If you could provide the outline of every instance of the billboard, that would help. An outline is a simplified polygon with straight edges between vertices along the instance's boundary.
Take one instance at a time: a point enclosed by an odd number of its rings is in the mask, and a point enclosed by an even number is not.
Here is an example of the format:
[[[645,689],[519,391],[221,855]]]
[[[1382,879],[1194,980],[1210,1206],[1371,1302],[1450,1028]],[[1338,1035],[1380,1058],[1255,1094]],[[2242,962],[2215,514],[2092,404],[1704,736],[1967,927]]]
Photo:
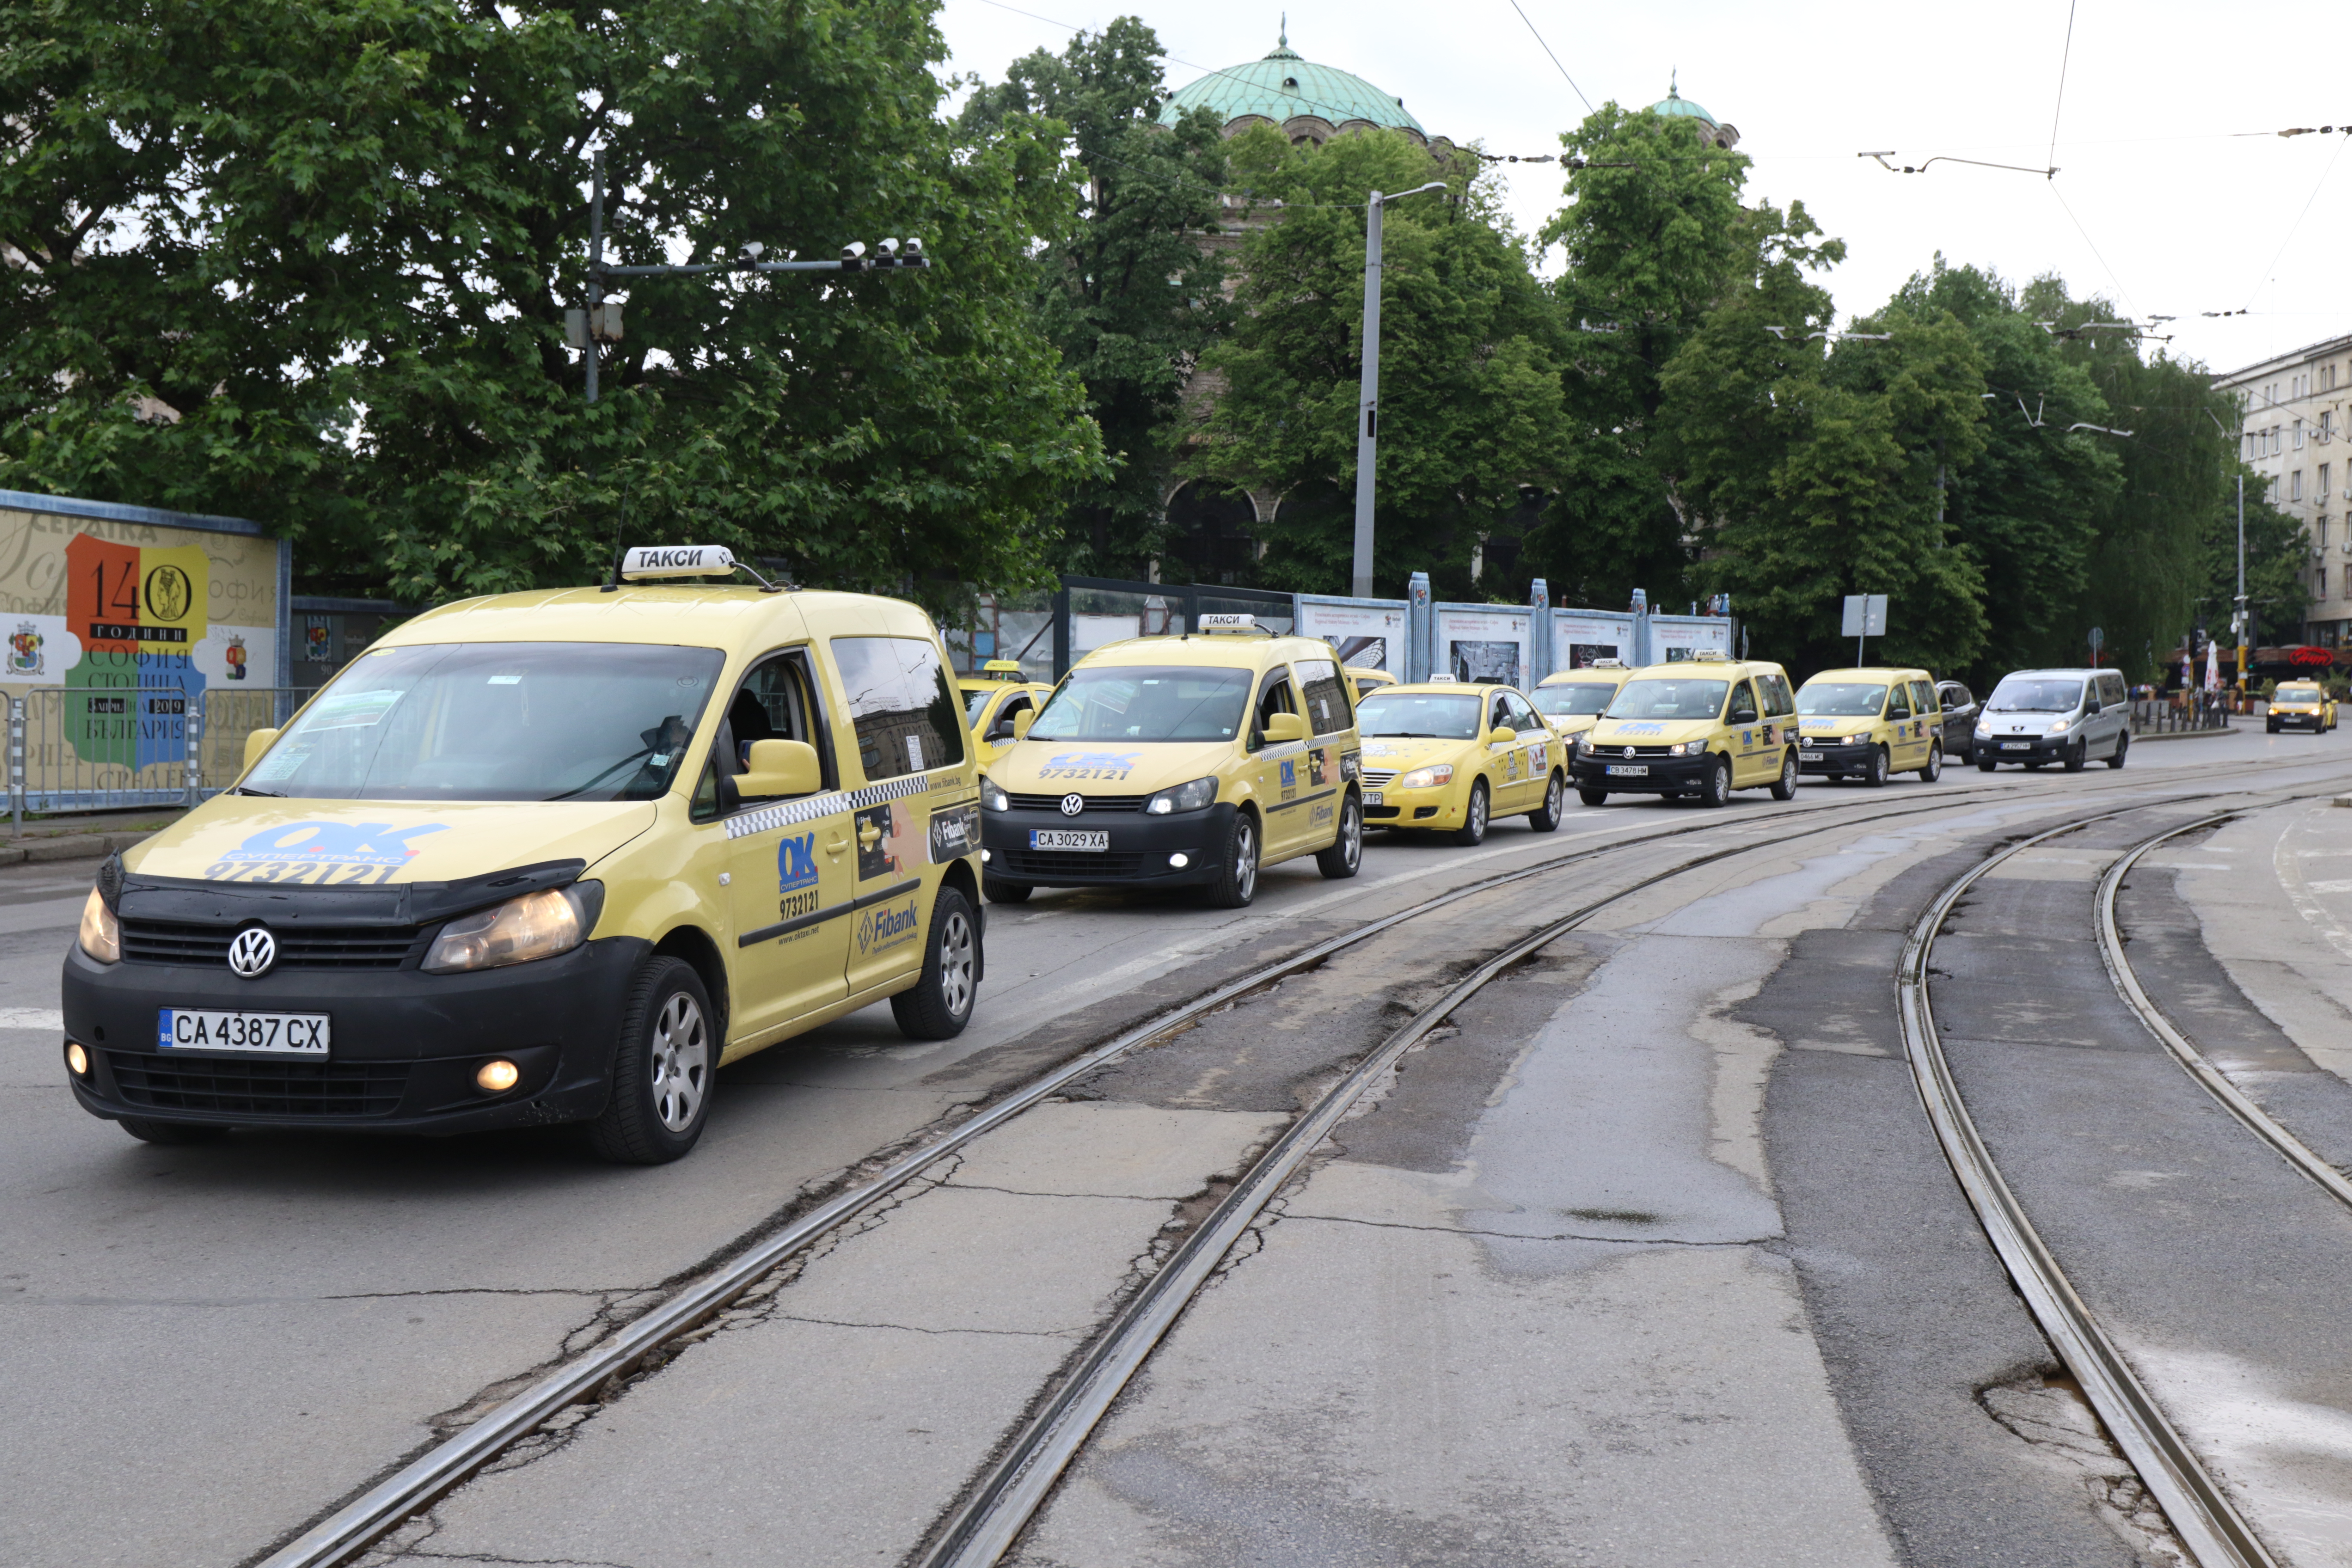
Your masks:
[[[1440,605],[1436,609],[1437,658],[1433,678],[1520,686],[1530,669],[1528,610],[1463,608]]]
[[[1633,616],[1578,611],[1555,611],[1552,616],[1554,645],[1552,669],[1557,672],[1593,668],[1600,659],[1613,659],[1629,666],[1639,662]]]
[[[1653,663],[1668,663],[1687,660],[1698,650],[1713,650],[1730,657],[1732,621],[1715,617],[1684,618],[1652,617],[1650,628]]]
[[[1405,676],[1407,608],[1402,602],[1338,601],[1301,595],[1297,604],[1297,633],[1317,637],[1332,646],[1344,666],[1381,669],[1402,680]]]

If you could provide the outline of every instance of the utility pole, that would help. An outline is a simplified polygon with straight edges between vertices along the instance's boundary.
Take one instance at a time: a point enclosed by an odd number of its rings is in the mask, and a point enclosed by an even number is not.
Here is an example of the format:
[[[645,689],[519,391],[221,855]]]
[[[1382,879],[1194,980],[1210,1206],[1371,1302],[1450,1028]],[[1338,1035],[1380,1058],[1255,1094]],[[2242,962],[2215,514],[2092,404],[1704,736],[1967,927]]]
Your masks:
[[[2243,500],[2243,477],[2241,473],[2236,479],[2237,546],[2237,580],[2235,599],[2237,646],[2237,683],[2242,698],[2245,689],[2248,662],[2247,628],[2247,597],[2245,579],[2245,542]]]
[[[604,276],[603,237],[604,176],[604,152],[600,147],[593,154],[592,164],[592,207],[590,220],[590,263],[591,298],[584,350],[585,374],[585,401],[591,405],[598,399],[600,351],[597,343],[603,322]]]
[[[1356,492],[1351,594],[1359,598],[1372,596],[1375,484],[1381,294],[1382,265],[1382,212],[1385,202],[1445,187],[1444,182],[1431,182],[1413,190],[1387,195],[1374,189],[1368,196],[1362,336],[1362,369],[1360,388]]]

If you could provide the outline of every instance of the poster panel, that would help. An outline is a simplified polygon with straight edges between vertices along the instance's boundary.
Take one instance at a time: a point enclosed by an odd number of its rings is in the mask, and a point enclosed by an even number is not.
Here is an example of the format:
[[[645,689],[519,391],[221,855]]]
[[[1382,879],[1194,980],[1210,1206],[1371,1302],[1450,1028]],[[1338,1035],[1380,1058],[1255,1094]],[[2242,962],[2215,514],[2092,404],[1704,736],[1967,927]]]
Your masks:
[[[0,504],[0,690],[19,697],[39,688],[64,688],[64,696],[42,700],[44,722],[26,734],[26,788],[37,795],[50,787],[137,789],[175,781],[185,757],[187,713],[201,709],[206,689],[268,689],[280,683],[278,652],[279,544],[254,534]]]
[[[1456,609],[1440,605],[1437,611],[1438,665],[1443,675],[1466,681],[1521,685],[1530,666],[1528,613]]]
[[[1407,611],[1404,605],[1333,604],[1302,596],[1298,605],[1297,632],[1301,635],[1318,637],[1332,647],[1343,666],[1384,670],[1402,681],[1405,676]]]
[[[1555,672],[1590,668],[1601,659],[1614,659],[1630,666],[1637,660],[1633,616],[1569,611],[1553,613],[1554,652],[1552,665]]]
[[[1686,661],[1698,650],[1710,649],[1730,656],[1732,621],[1721,618],[1672,621],[1654,616],[1650,628],[1654,661],[1662,663]]]

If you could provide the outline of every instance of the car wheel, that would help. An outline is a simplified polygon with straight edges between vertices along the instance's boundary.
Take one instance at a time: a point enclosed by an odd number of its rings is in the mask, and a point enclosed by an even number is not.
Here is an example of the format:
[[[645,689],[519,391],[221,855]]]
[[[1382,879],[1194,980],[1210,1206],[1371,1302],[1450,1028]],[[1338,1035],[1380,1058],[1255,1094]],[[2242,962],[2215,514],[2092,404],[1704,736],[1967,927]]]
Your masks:
[[[607,1105],[589,1128],[592,1144],[599,1157],[616,1163],[648,1165],[675,1161],[693,1149],[704,1128],[719,1050],[710,1025],[711,1009],[699,976],[690,965],[675,957],[655,956],[642,963],[630,986],[615,1048]]]
[[[1245,908],[1254,900],[1258,877],[1260,851],[1256,820],[1246,812],[1236,812],[1217,879],[1203,889],[1203,899],[1213,907],[1231,909]]]
[[[1486,781],[1482,778],[1474,781],[1467,805],[1463,826],[1452,832],[1452,839],[1454,844],[1464,847],[1475,847],[1482,843],[1489,824],[1489,799]]]
[[[1359,796],[1351,790],[1343,795],[1335,843],[1316,855],[1317,864],[1322,876],[1328,879],[1346,879],[1355,876],[1360,866],[1363,837],[1362,806]]]
[[[2083,772],[2087,761],[2087,740],[2078,740],[2074,745],[2063,757],[2063,770],[2070,773]]]
[[[1549,778],[1541,807],[1528,816],[1529,826],[1538,833],[1550,833],[1558,828],[1564,816],[1565,787],[1559,775],[1554,773]]]
[[[1916,772],[1918,778],[1925,783],[1936,783],[1940,777],[1943,764],[1940,744],[1931,742],[1926,764]]]
[[[1784,802],[1793,800],[1797,792],[1799,774],[1797,759],[1793,753],[1784,753],[1784,762],[1779,778],[1769,789],[1773,799]]]
[[[1976,765],[1980,773],[1989,773],[1995,772],[1998,765],[1997,762],[1990,758],[1979,757],[1976,762]]]
[[[995,903],[1017,904],[1028,901],[1034,890],[1033,884],[1010,881],[984,876],[982,882],[983,895],[988,901]]]
[[[1580,785],[1578,791],[1579,799],[1583,805],[1590,807],[1596,807],[1605,805],[1609,795],[1607,790],[1588,786]]]
[[[2277,720],[2266,720],[2266,733],[2277,734],[2281,729]]]
[[[1889,780],[1889,760],[1886,747],[1881,746],[1874,749],[1869,759],[1865,772],[1861,775],[1865,785],[1875,788],[1884,786]]]
[[[127,1133],[142,1142],[161,1146],[181,1146],[216,1142],[226,1137],[228,1129],[223,1126],[183,1123],[141,1118],[126,1117],[118,1119],[118,1125]]]
[[[892,1015],[901,1033],[914,1040],[945,1040],[961,1034],[972,1013],[983,963],[979,929],[971,905],[961,889],[942,885],[935,898],[922,970],[916,985],[891,997]]]
[[[2121,770],[2125,765],[2130,737],[2127,733],[2118,735],[2113,754],[2105,760],[2106,765],[2112,770]]]
[[[1705,784],[1698,797],[1702,804],[1709,807],[1721,807],[1727,804],[1730,789],[1730,772],[1727,763],[1719,756],[1713,760],[1706,776]]]

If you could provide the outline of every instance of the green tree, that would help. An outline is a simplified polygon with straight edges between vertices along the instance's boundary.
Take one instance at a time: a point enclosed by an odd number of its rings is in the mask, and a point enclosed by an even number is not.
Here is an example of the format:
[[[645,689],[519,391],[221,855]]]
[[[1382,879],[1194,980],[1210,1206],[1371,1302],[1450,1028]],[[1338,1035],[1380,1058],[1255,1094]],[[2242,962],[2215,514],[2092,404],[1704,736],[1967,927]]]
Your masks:
[[[1229,143],[1234,179],[1283,205],[1242,245],[1235,327],[1202,361],[1222,385],[1187,470],[1217,482],[1284,495],[1260,570],[1269,586],[1345,593],[1350,577],[1367,194],[1407,190],[1443,176],[1450,187],[1385,208],[1374,578],[1379,592],[1400,595],[1412,569],[1431,569],[1442,593],[1475,594],[1471,565],[1488,540],[1521,506],[1525,492],[1557,490],[1567,427],[1561,395],[1558,319],[1489,189],[1465,167],[1440,168],[1423,147],[1397,132],[1362,132],[1295,148],[1270,128],[1255,129]]]
[[[422,599],[593,576],[622,524],[635,538],[692,537],[786,558],[803,581],[943,593],[938,576],[1009,584],[1035,580],[1051,563],[1034,520],[1103,469],[1080,388],[1034,321],[1028,243],[1066,223],[1069,196],[1052,145],[1013,132],[966,148],[940,119],[933,0],[619,0],[604,9],[425,0],[197,0],[160,9],[126,0],[28,0],[0,12],[0,314],[17,325],[0,350],[0,484],[249,515],[295,537],[306,580]],[[847,240],[920,234],[939,269],[823,281],[790,276],[637,279],[626,291],[627,338],[606,353],[603,401],[584,408],[580,359],[564,346],[563,310],[587,300],[585,165],[592,146],[607,150],[612,260],[726,260],[750,241],[824,256]]]
[[[1114,468],[1073,494],[1064,522],[1067,536],[1060,564],[1079,574],[1136,577],[1162,543],[1162,496],[1180,429],[1177,417],[1185,386],[1201,356],[1230,322],[1221,258],[1213,246],[1226,170],[1221,127],[1212,112],[1198,109],[1170,129],[1157,123],[1166,92],[1158,37],[1137,17],[1126,16],[1096,34],[1079,33],[1059,58],[1042,49],[1013,63],[1002,84],[977,89],[961,112],[962,133],[977,143],[1002,134],[1034,135],[1047,119],[1067,129],[1071,160],[1085,184],[1078,210],[1036,255],[1038,319],[1068,366],[1081,377]]]

